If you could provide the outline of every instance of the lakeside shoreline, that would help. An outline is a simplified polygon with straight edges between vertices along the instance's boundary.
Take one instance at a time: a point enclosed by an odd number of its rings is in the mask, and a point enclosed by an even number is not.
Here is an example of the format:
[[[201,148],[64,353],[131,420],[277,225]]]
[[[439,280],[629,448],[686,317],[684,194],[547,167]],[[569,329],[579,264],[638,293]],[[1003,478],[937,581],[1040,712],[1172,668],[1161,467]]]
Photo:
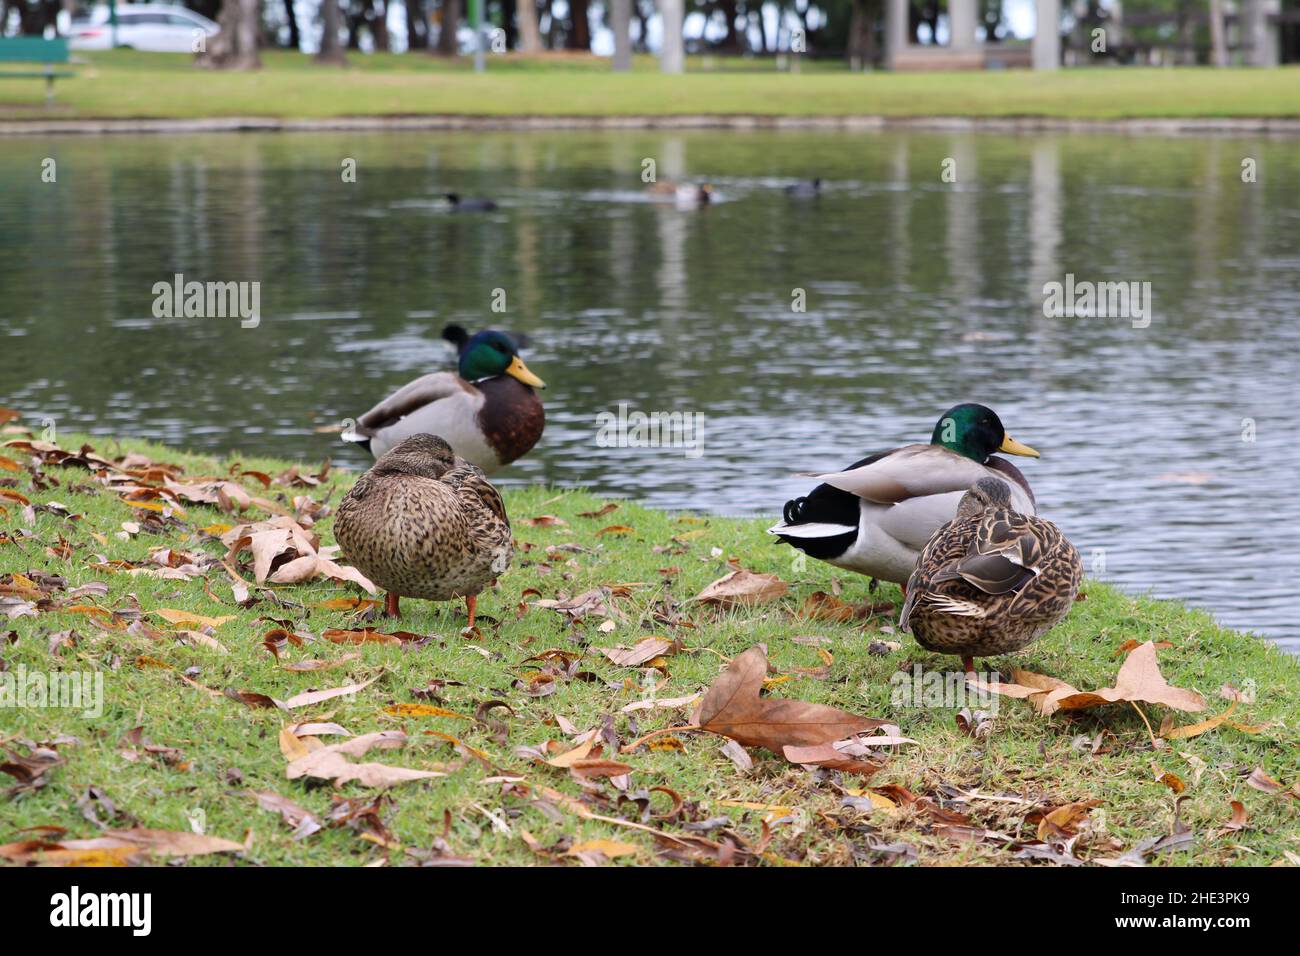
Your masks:
[[[1300,117],[1199,117],[1088,119],[1045,116],[902,116],[880,115],[798,116],[757,114],[573,115],[507,115],[442,113],[298,118],[255,116],[153,118],[0,119],[0,137],[44,135],[143,135],[259,132],[402,131],[490,131],[623,130],[629,129],[763,131],[802,130],[857,132],[908,130],[943,132],[1118,134],[1135,136],[1262,135],[1283,138],[1300,137]]]
[[[675,515],[572,490],[535,486],[505,491],[518,548],[514,564],[481,599],[482,633],[464,635],[459,607],[409,600],[400,622],[374,617],[363,592],[340,581],[263,582],[216,540],[230,524],[267,518],[265,503],[308,517],[322,544],[332,542],[332,509],[356,476],[284,460],[199,456],[143,441],[94,439],[99,451],[144,482],[174,472],[179,490],[212,480],[253,501],[245,511],[202,502],[195,490],[174,510],[97,476],[87,452],[12,473],[8,491],[31,497],[30,519],[7,497],[10,520],[31,524],[25,547],[0,550],[12,602],[31,598],[33,609],[12,619],[4,656],[14,673],[79,672],[102,674],[102,713],[20,707],[11,730],[25,739],[58,741],[60,763],[15,809],[14,828],[59,826],[72,837],[97,835],[76,801],[91,780],[142,826],[184,831],[188,807],[203,806],[208,833],[231,838],[249,828],[252,790],[272,794],[327,822],[332,788],[306,786],[286,771],[284,726],[292,719],[337,720],[345,735],[399,729],[410,746],[386,759],[387,771],[437,777],[399,786],[382,812],[386,838],[380,847],[337,825],[301,840],[271,814],[255,813],[258,835],[236,849],[242,862],[266,865],[369,863],[422,844],[445,809],[448,852],[468,861],[525,864],[584,840],[618,841],[623,859],[687,863],[662,851],[685,833],[668,815],[648,826],[607,814],[540,813],[531,787],[570,809],[620,796],[542,759],[605,727],[612,752],[638,787],[657,787],[725,820],[755,864],[847,865],[855,861],[849,830],[865,819],[894,848],[877,862],[1024,864],[1258,865],[1285,861],[1298,827],[1289,792],[1300,730],[1287,720],[1300,683],[1300,663],[1258,637],[1219,627],[1208,615],[1173,602],[1131,597],[1092,580],[1067,619],[1029,649],[985,664],[1060,676],[1078,687],[1108,687],[1135,642],[1163,642],[1158,665],[1169,683],[1204,695],[1201,715],[1111,706],[1075,715],[1040,716],[1024,701],[1000,700],[977,733],[962,729],[961,701],[894,700],[903,673],[927,694],[953,661],[923,650],[892,627],[899,591],[887,584],[873,596],[856,576],[835,599],[835,569],[815,563],[802,570],[766,545],[760,522]],[[907,739],[868,773],[815,772],[756,746],[735,764],[720,737],[688,725],[689,708],[728,664],[757,643],[768,647],[772,695],[896,721]],[[714,610],[692,597],[734,563],[787,580],[788,590],[759,604]],[[1097,810],[1063,854],[1035,835],[1036,813],[1080,803]],[[656,660],[628,666],[598,650],[642,641],[648,633],[672,642]],[[972,826],[968,840],[898,802],[898,795],[938,802]],[[518,820],[536,839],[465,823],[484,806]],[[329,694],[327,714],[284,710],[315,687],[345,685]],[[560,613],[553,598],[600,594],[588,613]],[[118,751],[140,739],[162,756],[123,760]],[[1235,799],[1251,825],[1222,830]],[[648,674],[661,705],[636,702]],[[995,801],[952,799],[963,793],[1015,794]],[[497,721],[467,716],[505,701]],[[1176,832],[1171,839],[1171,788],[1179,794]],[[72,452],[88,437],[69,434],[58,445]],[[1228,699],[1222,687],[1247,688],[1249,699]],[[229,767],[237,767],[245,791],[230,787]],[[777,814],[761,824],[753,809]]]

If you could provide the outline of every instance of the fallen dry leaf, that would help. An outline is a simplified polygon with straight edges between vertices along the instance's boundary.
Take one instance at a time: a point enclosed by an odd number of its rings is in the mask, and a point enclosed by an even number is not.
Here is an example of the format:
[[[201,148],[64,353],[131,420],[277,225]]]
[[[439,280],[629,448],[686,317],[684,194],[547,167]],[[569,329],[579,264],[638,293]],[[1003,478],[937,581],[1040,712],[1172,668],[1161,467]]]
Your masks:
[[[594,648],[615,664],[621,666],[637,666],[669,652],[673,647],[673,642],[662,638],[648,637],[639,640],[631,649],[619,648]]]
[[[763,645],[756,645],[737,657],[710,687],[700,705],[696,722],[702,729],[729,737],[747,746],[761,746],[780,755],[786,746],[809,747],[830,742],[884,725],[887,721],[861,717],[828,706],[781,698],[762,698],[759,693],[767,672],[767,657]]]
[[[317,703],[337,697],[356,693],[374,683],[380,675],[376,675],[363,683],[325,690],[306,692],[294,696],[283,703],[285,707],[291,709]]]
[[[401,768],[373,762],[353,763],[348,757],[362,756],[372,748],[390,749],[403,747],[408,737],[399,731],[383,731],[362,735],[340,744],[324,746],[294,760],[286,768],[287,779],[294,780],[306,776],[331,780],[337,785],[354,780],[365,787],[386,787],[413,780],[447,776],[444,772]]]
[[[641,849],[635,845],[606,839],[595,839],[586,841],[576,844],[562,855],[567,856],[580,856],[585,853],[598,853],[605,858],[610,859],[637,854]]]
[[[165,608],[160,608],[149,612],[158,615],[172,625],[195,624],[201,627],[218,627],[228,621],[235,619],[235,615],[225,615],[218,617],[211,617],[184,610]]]
[[[693,600],[722,606],[753,605],[769,602],[781,598],[788,590],[788,584],[775,575],[755,573],[744,569],[737,569],[709,584]]]
[[[1204,699],[1197,692],[1169,685],[1160,673],[1156,659],[1156,646],[1151,642],[1146,642],[1129,653],[1117,676],[1115,686],[1091,692],[1081,691],[1059,679],[1018,669],[1012,672],[1014,683],[990,683],[974,678],[968,680],[968,685],[983,691],[1029,700],[1044,717],[1059,711],[1081,710],[1116,702],[1143,702],[1163,705],[1179,710],[1195,712],[1205,709]]]

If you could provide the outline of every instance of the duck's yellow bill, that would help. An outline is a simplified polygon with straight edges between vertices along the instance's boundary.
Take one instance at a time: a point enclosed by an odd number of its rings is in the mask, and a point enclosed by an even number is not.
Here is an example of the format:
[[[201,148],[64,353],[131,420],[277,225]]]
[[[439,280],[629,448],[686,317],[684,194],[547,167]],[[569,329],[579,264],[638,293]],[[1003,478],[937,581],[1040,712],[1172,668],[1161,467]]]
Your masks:
[[[1004,434],[1004,438],[999,450],[1006,453],[1021,456],[1038,458],[1041,457],[1038,451],[1028,446],[1017,441],[1008,435]]]
[[[528,369],[520,357],[515,356],[506,370],[507,374],[527,385],[538,388],[546,388],[545,383]]]

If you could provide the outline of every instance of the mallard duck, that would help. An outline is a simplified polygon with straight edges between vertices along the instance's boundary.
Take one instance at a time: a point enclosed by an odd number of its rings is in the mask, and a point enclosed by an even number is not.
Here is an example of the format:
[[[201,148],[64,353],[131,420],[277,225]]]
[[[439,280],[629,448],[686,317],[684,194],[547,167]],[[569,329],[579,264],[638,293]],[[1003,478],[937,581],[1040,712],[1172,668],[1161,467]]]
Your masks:
[[[458,193],[450,192],[443,195],[454,212],[476,212],[497,210],[498,206],[495,201],[485,198],[473,198],[461,197]]]
[[[973,672],[973,658],[1013,652],[1035,641],[1065,617],[1075,600],[1083,573],[1079,553],[1052,522],[1016,511],[1013,504],[1013,490],[1007,482],[994,478],[982,478],[961,499],[956,518],[938,529],[925,547],[910,578],[900,622],[901,630],[911,630],[920,645],[929,650],[960,655],[966,672]]]
[[[679,206],[689,206],[706,205],[712,201],[713,186],[708,183],[701,184],[679,183],[669,180],[660,180],[648,186],[648,192],[654,195],[672,197]]]
[[[815,198],[821,195],[822,180],[818,177],[808,181],[802,181],[785,187],[784,192],[788,195],[797,198]]]
[[[351,563],[387,592],[385,615],[400,616],[400,596],[440,601],[464,598],[471,628],[475,621],[477,595],[507,569],[512,556],[511,527],[500,495],[478,468],[455,455],[447,442],[432,434],[419,434],[405,438],[364,473],[340,503],[334,523],[335,536]]]
[[[456,348],[458,357],[463,355],[472,336],[464,327],[458,324],[453,323],[445,326],[441,333],[442,339],[450,343]],[[502,331],[505,335],[513,341],[518,349],[528,348],[531,343],[530,338],[527,334],[514,331]]]
[[[873,454],[840,472],[813,476],[824,482],[807,495],[785,502],[782,520],[768,530],[783,541],[822,561],[878,579],[903,584],[908,580],[920,552],[935,531],[954,516],[963,494],[983,476],[1010,479],[1014,509],[1027,515],[1036,513],[1035,499],[1026,479],[1014,465],[992,454],[997,451],[1039,458],[1039,452],[1009,437],[996,413],[981,404],[960,404],[948,410],[935,425],[930,444],[914,444]]]
[[[407,436],[423,433],[440,435],[464,458],[489,475],[527,453],[539,439],[544,427],[544,410],[534,390],[546,385],[524,365],[513,339],[501,332],[489,329],[469,337],[459,357],[459,375],[450,372],[430,373],[404,386],[361,416],[343,438],[366,447],[378,458]]]

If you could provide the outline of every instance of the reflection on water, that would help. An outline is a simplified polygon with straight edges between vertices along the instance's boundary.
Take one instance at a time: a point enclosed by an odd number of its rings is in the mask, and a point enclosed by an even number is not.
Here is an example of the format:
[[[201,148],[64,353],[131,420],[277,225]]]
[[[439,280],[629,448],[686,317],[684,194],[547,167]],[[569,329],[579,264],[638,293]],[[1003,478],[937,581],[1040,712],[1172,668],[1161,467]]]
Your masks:
[[[393,387],[452,358],[436,333],[449,320],[477,328],[492,322],[533,335],[528,364],[547,380],[548,430],[536,452],[503,474],[503,481],[578,484],[670,508],[769,514],[809,483],[791,472],[836,468],[875,448],[927,437],[937,413],[963,399],[992,404],[1015,435],[1045,453],[1025,466],[1045,513],[1064,526],[1100,577],[1211,608],[1225,621],[1300,648],[1300,627],[1291,614],[1300,556],[1293,411],[1300,360],[1300,153],[1289,140],[832,133],[564,133],[521,134],[318,134],[5,140],[0,156],[0,401],[71,430],[140,435],[191,448],[365,461],[313,428],[356,415]],[[242,331],[236,319],[154,319],[151,286],[179,272],[192,280],[261,281],[261,326]],[[1042,286],[1069,273],[1082,280],[1152,282],[1155,320],[1143,330],[1122,319],[1045,319]],[[705,453],[596,446],[596,414],[625,401],[634,409],[706,413]],[[656,158],[660,176],[712,182],[725,202],[696,212],[638,200],[643,159]],[[450,215],[439,200],[446,191],[498,199],[494,213]],[[828,183],[817,201],[787,198],[780,186],[817,175]],[[1240,182],[1242,157],[1258,160],[1259,183]],[[57,160],[58,184],[40,182],[42,158]],[[507,315],[489,312],[494,289],[506,290]],[[339,175],[345,158],[358,161],[355,184]],[[953,159],[957,182],[941,182],[943,160]],[[791,310],[801,288],[808,311]]]

